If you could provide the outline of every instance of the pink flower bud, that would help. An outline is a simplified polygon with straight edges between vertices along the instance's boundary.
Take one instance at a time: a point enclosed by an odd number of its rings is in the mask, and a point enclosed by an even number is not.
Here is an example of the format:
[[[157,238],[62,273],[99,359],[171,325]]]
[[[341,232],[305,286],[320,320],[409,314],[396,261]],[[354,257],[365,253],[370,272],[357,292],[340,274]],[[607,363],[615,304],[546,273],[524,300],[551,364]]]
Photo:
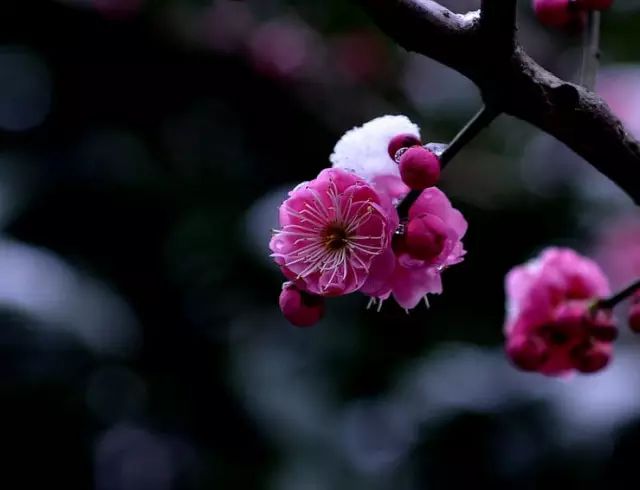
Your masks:
[[[631,330],[636,333],[640,333],[640,303],[636,302],[631,305],[629,313],[628,323]]]
[[[598,309],[592,316],[588,324],[588,332],[595,340],[603,342],[613,342],[618,337],[618,330],[615,324],[612,311],[604,309]]]
[[[437,182],[440,176],[441,168],[439,158],[434,154],[428,150],[420,146],[413,146],[403,153],[399,160],[399,169],[403,182],[413,190],[422,190],[434,186]]]
[[[539,337],[532,335],[530,336],[518,335],[508,339],[506,350],[507,355],[514,365],[520,369],[526,371],[536,371],[546,362],[548,354],[547,349],[543,341]]]
[[[408,148],[421,145],[420,139],[414,135],[410,134],[401,134],[394,137],[390,142],[388,146],[388,153],[392,160],[396,161],[396,155],[398,151],[404,148],[408,149]]]
[[[533,3],[535,13],[538,19],[541,23],[550,27],[565,29],[578,26],[581,27],[584,23],[584,12],[580,12],[577,7],[571,0],[534,0]]]
[[[448,227],[441,218],[433,214],[422,214],[410,220],[407,225],[404,240],[404,250],[415,259],[429,261],[438,257],[442,252],[445,246],[448,235]]]
[[[611,357],[611,348],[610,344],[597,343],[593,344],[586,343],[578,345],[572,350],[570,355],[576,369],[583,373],[594,373],[601,370],[609,364]]]
[[[583,10],[605,10],[611,7],[613,0],[575,0],[576,8]]]
[[[319,296],[312,295],[301,290],[292,283],[285,283],[279,298],[279,305],[282,312],[286,319],[295,326],[300,327],[308,327],[312,326],[320,320],[324,313],[324,299]]]
[[[617,338],[618,332],[611,310],[598,308],[594,311],[592,308],[592,302],[587,300],[573,300],[559,305],[554,314],[554,327],[557,329],[562,329],[564,334],[569,338],[576,338],[582,335],[583,330],[596,341],[607,342],[612,342]]]

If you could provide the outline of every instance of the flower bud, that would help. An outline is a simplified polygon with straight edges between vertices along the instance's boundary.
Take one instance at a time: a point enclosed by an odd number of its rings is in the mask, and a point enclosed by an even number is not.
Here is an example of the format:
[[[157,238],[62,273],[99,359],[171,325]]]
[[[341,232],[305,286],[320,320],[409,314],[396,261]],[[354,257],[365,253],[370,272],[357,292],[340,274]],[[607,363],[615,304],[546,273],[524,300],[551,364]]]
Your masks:
[[[640,333],[640,303],[635,302],[631,305],[629,313],[628,323],[631,330],[636,333]]]
[[[587,326],[589,334],[597,341],[606,342],[613,342],[618,337],[618,330],[614,320],[612,311],[608,309],[602,309],[600,308],[592,314]]]
[[[587,343],[578,345],[572,350],[570,355],[576,369],[583,373],[594,373],[601,370],[609,364],[611,357],[611,349],[609,344],[597,343],[593,344]]]
[[[421,145],[421,141],[417,136],[410,134],[399,134],[392,139],[388,146],[388,152],[391,159],[395,161],[398,151],[404,148],[408,149],[408,148]]]
[[[300,327],[310,327],[319,321],[323,317],[325,307],[323,297],[312,295],[296,287],[293,283],[289,282],[284,284],[279,299],[279,305],[283,314],[288,321],[295,326]]]
[[[411,219],[407,224],[404,239],[404,250],[413,258],[420,260],[428,261],[437,258],[442,252],[445,246],[448,235],[448,228],[442,219],[433,214],[423,214]]]
[[[576,4],[575,6],[571,0],[534,0],[533,5],[536,16],[541,23],[550,27],[565,29],[578,26],[582,27],[584,23],[584,12],[579,11]]]
[[[536,371],[546,362],[548,355],[547,349],[542,339],[534,335],[528,336],[518,335],[513,337],[509,338],[506,348],[506,354],[516,367],[525,371]]]
[[[404,183],[413,190],[422,190],[434,186],[439,179],[441,168],[439,158],[434,154],[428,150],[420,146],[413,146],[403,153],[399,160],[399,168],[401,177]]]

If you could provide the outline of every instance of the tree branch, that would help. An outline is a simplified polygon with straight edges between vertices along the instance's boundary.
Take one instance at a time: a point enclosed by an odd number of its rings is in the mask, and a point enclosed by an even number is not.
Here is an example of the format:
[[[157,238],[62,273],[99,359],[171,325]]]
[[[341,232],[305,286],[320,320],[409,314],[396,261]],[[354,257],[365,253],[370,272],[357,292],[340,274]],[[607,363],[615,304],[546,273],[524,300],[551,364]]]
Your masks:
[[[487,40],[487,44],[491,45],[493,53],[502,59],[514,52],[516,44],[516,33],[517,29],[516,24],[517,0],[482,0],[481,7],[480,28],[482,37]]]
[[[595,303],[594,307],[597,308],[607,309],[611,309],[629,297],[637,293],[640,289],[640,280],[636,280],[625,288],[617,293],[613,295],[608,298],[603,299]]]
[[[562,80],[541,67],[514,41],[508,56],[496,56],[495,45],[509,31],[515,34],[515,0],[484,0],[482,19],[476,14],[461,15],[453,13],[436,2],[428,0],[354,0],[361,4],[380,27],[404,48],[432,58],[458,71],[470,79],[478,86],[487,105],[530,123],[561,141],[590,163],[629,194],[636,204],[640,204],[640,143],[629,134],[621,122],[598,95],[574,84]]]

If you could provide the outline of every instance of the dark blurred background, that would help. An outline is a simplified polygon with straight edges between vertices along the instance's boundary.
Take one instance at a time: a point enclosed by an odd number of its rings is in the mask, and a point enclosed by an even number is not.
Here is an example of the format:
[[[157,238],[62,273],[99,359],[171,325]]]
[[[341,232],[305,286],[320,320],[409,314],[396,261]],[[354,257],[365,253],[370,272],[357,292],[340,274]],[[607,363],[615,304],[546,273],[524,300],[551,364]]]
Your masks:
[[[330,301],[327,318],[311,330],[296,330],[282,319],[276,304],[282,278],[268,258],[268,237],[287,189],[326,168],[332,147],[343,132],[378,115],[404,113],[422,126],[426,141],[447,141],[481,105],[479,95],[469,81],[430,60],[406,53],[381,34],[350,1],[260,0],[0,0],[0,404],[0,487],[118,490],[261,489],[277,490],[444,489],[483,485],[493,489],[568,485],[583,488],[635,488],[640,435],[640,341],[624,334],[611,367],[601,374],[564,381],[517,373],[502,356],[503,276],[510,267],[529,258],[547,244],[567,245],[598,258],[620,286],[630,271],[640,276],[640,226],[629,198],[568,150],[520,121],[502,117],[449,166],[442,185],[470,222],[465,263],[445,272],[445,293],[408,315],[388,302],[380,313],[365,310],[366,298],[356,296]],[[634,0],[619,0],[604,20],[604,67],[598,88],[633,131],[640,135],[640,8]],[[520,39],[545,67],[574,80],[580,61],[579,39],[550,32],[537,24],[528,2],[520,1]],[[479,0],[442,1],[457,13],[478,8]]]

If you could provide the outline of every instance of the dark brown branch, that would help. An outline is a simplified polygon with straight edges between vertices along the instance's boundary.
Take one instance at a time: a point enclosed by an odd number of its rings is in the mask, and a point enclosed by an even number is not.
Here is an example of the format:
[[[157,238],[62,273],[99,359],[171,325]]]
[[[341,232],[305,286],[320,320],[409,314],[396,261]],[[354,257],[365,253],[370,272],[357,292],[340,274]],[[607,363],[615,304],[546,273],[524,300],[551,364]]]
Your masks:
[[[500,98],[503,110],[507,113],[531,123],[561,141],[608,177],[632,197],[636,204],[640,204],[640,143],[628,133],[621,121],[615,116],[605,102],[595,93],[576,85],[564,81],[543,69],[519,48],[514,59],[514,65],[506,82],[505,92]]]
[[[502,59],[514,52],[516,44],[516,22],[517,0],[482,0],[481,7],[480,28],[482,37],[487,40],[487,44],[491,45],[493,56]]]
[[[462,67],[467,65],[466,61],[469,57],[468,48],[472,40],[479,21],[479,16],[463,16],[452,12],[435,1],[427,0],[354,0],[362,5],[378,25],[391,37],[405,49],[426,55],[448,66],[455,66]]]
[[[594,305],[595,308],[611,309],[629,297],[637,293],[640,289],[640,280],[636,280],[625,288],[619,292],[607,298],[601,300]]]
[[[506,57],[496,56],[494,49],[497,33],[482,26],[477,16],[454,14],[434,1],[424,0],[355,0],[361,4],[383,30],[406,49],[428,56],[456,70],[469,78],[478,86],[487,105],[523,120],[527,121],[560,140],[626,191],[636,203],[640,205],[640,143],[629,134],[621,122],[598,95],[577,85],[564,81],[545,70],[533,60],[516,44],[511,55]],[[491,8],[485,11],[483,22],[493,25],[506,26],[509,19]],[[513,0],[484,0],[485,10],[494,2],[495,9],[504,8],[510,13],[509,6],[514,4]]]

